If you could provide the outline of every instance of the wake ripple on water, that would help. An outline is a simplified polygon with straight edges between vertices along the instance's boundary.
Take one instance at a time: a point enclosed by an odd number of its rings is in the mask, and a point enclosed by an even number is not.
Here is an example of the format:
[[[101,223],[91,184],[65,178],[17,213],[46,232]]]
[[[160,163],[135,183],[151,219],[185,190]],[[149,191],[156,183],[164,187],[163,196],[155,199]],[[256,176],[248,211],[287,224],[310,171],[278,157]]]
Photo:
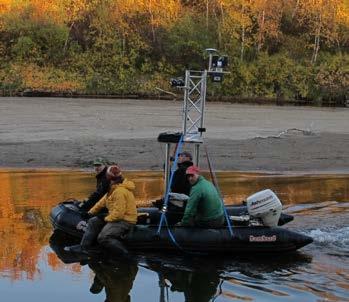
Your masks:
[[[317,244],[330,245],[334,245],[340,247],[345,247],[349,248],[349,225],[348,227],[344,227],[339,229],[329,229],[331,228],[320,230],[322,229],[317,229],[310,231],[309,235],[315,239],[315,243]]]
[[[309,249],[314,249],[314,244],[317,249],[317,252],[323,252],[327,254],[333,253],[339,256],[349,256],[349,226],[348,222],[349,218],[349,202],[344,202],[330,201],[326,202],[294,205],[287,208],[286,212],[295,216],[294,222],[290,224],[291,228],[313,238],[314,242],[309,247]]]

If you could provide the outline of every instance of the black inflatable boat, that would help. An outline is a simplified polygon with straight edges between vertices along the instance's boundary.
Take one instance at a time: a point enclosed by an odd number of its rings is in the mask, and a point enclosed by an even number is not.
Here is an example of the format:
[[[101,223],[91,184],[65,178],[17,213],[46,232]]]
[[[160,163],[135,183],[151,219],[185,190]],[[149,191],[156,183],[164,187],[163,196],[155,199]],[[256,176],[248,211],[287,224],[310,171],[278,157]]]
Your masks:
[[[158,208],[138,208],[138,222],[133,232],[124,239],[124,243],[128,249],[134,251],[169,250],[193,253],[211,254],[224,253],[247,253],[251,252],[270,253],[293,251],[298,249],[312,242],[312,238],[280,227],[269,227],[257,224],[252,226],[250,222],[232,220],[232,237],[228,227],[210,229],[194,227],[174,226],[174,224],[180,220],[180,214],[176,213],[166,213],[168,224],[163,226],[158,233],[158,229],[161,213]],[[52,209],[50,216],[54,229],[76,237],[82,237],[87,222],[82,218],[76,203],[72,202],[62,202]],[[247,210],[245,206],[229,206],[226,211],[230,217],[235,216],[243,217]],[[278,224],[283,225],[293,219],[292,215],[281,214]]]

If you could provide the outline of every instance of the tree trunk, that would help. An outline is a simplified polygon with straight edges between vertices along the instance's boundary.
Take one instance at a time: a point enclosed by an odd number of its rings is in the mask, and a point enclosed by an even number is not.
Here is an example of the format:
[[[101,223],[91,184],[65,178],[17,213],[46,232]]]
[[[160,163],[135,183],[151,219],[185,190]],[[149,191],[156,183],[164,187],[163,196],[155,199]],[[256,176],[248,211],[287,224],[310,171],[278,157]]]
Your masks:
[[[241,41],[240,59],[242,61],[243,61],[244,55],[245,39],[245,26],[242,26]]]
[[[322,19],[320,14],[319,17],[319,22],[317,25],[317,26],[314,39],[314,44],[313,53],[311,61],[312,64],[315,64],[317,59],[318,54],[320,47],[320,38],[322,23]]]
[[[315,35],[314,44],[313,53],[311,61],[312,64],[315,64],[317,59],[318,54],[320,47],[320,31],[317,31],[319,32]]]
[[[149,11],[151,24],[152,38],[153,42],[157,41],[156,40],[155,30],[154,25],[154,17],[152,7],[152,0],[149,0]]]
[[[265,16],[265,12],[263,9],[262,13],[261,22],[260,20],[259,29],[258,39],[257,52],[259,52],[261,50],[263,42],[264,30]]]
[[[74,25],[74,22],[72,22],[71,26],[70,24],[68,35],[66,39],[64,44],[63,53],[65,54],[68,47],[68,44],[70,36],[71,31]]]
[[[244,57],[245,40],[245,26],[246,25],[242,24],[241,35],[241,43],[240,56],[240,60],[243,61]],[[245,6],[244,7],[243,5],[241,14],[242,20],[243,20],[244,20]],[[243,22],[245,21],[243,21],[241,21]]]
[[[209,0],[206,0],[206,27],[208,30],[209,24]]]
[[[299,1],[301,0],[297,0],[296,3],[296,5],[292,13],[292,20],[294,18],[297,12],[299,5]]]

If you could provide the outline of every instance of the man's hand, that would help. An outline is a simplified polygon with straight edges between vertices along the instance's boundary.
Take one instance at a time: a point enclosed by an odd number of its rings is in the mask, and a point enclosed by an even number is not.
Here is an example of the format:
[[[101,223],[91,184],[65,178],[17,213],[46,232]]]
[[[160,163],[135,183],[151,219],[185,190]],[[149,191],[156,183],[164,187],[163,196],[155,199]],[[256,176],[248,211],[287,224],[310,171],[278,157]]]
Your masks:
[[[81,212],[80,213],[81,217],[86,220],[90,219],[93,215],[88,212],[83,211]]]
[[[86,199],[81,201],[76,201],[76,204],[79,209],[84,210],[84,206],[85,206]]]

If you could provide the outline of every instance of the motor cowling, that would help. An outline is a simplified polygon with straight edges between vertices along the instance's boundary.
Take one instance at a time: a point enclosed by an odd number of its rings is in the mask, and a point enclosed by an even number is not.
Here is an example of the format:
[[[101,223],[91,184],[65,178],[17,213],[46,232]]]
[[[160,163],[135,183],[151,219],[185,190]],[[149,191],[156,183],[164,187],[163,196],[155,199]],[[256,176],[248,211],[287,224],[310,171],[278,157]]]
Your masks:
[[[282,209],[282,205],[280,201],[274,192],[269,189],[267,189],[256,193],[250,196],[246,199],[248,212],[251,217],[260,218],[265,226],[273,227],[278,225],[278,223],[281,213]]]

